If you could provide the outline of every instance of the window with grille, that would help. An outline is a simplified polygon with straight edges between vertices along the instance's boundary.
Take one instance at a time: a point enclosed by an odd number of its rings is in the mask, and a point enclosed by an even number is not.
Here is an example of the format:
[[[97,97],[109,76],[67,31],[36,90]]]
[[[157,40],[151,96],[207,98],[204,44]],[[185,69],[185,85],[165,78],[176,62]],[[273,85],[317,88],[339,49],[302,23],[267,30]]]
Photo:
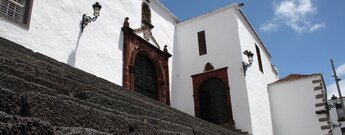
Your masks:
[[[31,9],[33,0],[0,0],[0,15],[5,16],[7,19],[12,20],[16,22],[21,24],[28,25],[29,23]]]

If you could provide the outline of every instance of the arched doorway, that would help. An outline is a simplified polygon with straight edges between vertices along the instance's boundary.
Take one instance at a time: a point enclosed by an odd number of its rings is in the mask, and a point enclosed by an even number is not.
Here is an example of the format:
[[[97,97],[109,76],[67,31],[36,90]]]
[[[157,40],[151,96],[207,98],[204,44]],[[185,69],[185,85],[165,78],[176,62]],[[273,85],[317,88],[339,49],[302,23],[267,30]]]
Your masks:
[[[229,111],[226,97],[225,86],[224,82],[222,82],[222,80],[214,78],[205,81],[201,86],[198,92],[199,96],[200,115],[200,119],[201,118],[212,123],[220,125],[225,124],[227,124],[229,119]]]
[[[134,64],[134,91],[135,91],[153,99],[158,100],[157,88],[156,83],[156,73],[153,65],[150,59],[145,56],[146,55],[140,54],[136,56]]]
[[[157,100],[158,101],[167,105],[170,105],[170,97],[169,66],[169,59],[172,55],[166,50],[161,50],[154,45],[149,42],[136,34],[133,29],[129,27],[128,18],[126,18],[124,24],[122,28],[123,34],[123,79],[122,84],[124,88],[130,91],[136,91],[142,94]],[[151,29],[154,27],[150,24],[149,28]]]

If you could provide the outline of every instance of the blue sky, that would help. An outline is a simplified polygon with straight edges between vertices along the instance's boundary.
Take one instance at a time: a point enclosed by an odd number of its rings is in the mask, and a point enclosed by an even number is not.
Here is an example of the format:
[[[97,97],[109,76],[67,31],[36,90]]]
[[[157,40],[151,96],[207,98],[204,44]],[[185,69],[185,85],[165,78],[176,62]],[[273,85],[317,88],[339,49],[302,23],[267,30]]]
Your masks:
[[[329,95],[339,95],[335,92],[336,88],[331,73],[330,58],[334,60],[339,77],[344,79],[341,83],[342,96],[345,96],[345,14],[345,0],[334,0],[330,1],[326,0],[160,0],[163,4],[181,20],[188,19],[228,5],[234,3],[244,3],[245,5],[241,9],[262,40],[272,56],[272,63],[278,67],[280,78],[290,74],[303,74],[322,73],[329,91]]]

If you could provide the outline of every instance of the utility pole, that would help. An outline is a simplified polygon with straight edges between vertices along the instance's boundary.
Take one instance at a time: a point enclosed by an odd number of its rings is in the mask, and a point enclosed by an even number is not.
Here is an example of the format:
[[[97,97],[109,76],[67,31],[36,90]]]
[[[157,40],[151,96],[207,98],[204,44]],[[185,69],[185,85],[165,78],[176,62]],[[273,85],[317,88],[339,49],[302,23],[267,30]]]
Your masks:
[[[341,81],[340,77],[339,79],[336,73],[336,72],[333,61],[331,58],[331,63],[333,72],[333,76],[331,77],[334,77],[336,84],[338,92],[342,107],[342,108],[345,113],[344,102],[342,98],[341,89],[340,91],[339,81]]]

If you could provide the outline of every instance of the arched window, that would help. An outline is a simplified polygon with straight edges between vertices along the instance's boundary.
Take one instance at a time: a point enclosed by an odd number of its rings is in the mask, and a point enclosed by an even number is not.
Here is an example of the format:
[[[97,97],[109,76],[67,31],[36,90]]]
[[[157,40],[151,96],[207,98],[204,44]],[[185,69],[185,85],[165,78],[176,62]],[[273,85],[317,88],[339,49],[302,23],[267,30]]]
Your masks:
[[[151,11],[149,5],[147,3],[143,2],[142,5],[142,21],[145,22],[146,20],[147,23],[151,23]]]
[[[225,90],[224,84],[221,80],[217,79],[207,79],[201,86],[199,90],[200,118],[215,124],[224,124],[228,123],[229,115]]]
[[[146,57],[145,55],[140,54],[136,56],[134,65],[135,69],[134,74],[134,91],[135,91],[153,99],[158,100],[158,97],[156,85],[156,75],[153,64],[152,64],[151,60]]]

